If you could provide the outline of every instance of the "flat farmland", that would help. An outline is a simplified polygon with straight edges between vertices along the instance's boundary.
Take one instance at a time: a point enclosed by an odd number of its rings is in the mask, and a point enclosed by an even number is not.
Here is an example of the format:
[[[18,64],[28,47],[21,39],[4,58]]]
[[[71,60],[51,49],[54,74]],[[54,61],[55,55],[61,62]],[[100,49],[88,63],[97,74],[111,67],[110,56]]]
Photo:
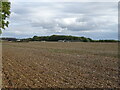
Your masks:
[[[2,49],[2,63],[3,67],[2,76],[2,82],[3,88],[46,88],[50,87],[55,88],[103,88],[113,88],[118,87],[118,44],[116,43],[93,43],[87,42],[89,43],[77,42],[23,42],[16,43],[10,42],[3,42]]]

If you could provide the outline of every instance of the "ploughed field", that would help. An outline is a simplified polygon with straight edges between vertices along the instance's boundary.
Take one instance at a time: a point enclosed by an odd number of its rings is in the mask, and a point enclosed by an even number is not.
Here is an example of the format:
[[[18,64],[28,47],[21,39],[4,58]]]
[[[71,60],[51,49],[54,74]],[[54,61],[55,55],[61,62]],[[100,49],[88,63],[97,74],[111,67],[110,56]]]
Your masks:
[[[20,42],[15,43],[11,42],[3,42],[2,51],[3,56],[2,57],[3,71],[2,82],[3,88],[45,88],[49,87],[56,88],[86,88],[84,87],[93,88],[111,88],[118,87],[118,55],[118,44],[116,43],[93,43],[73,42],[28,42],[24,43]]]

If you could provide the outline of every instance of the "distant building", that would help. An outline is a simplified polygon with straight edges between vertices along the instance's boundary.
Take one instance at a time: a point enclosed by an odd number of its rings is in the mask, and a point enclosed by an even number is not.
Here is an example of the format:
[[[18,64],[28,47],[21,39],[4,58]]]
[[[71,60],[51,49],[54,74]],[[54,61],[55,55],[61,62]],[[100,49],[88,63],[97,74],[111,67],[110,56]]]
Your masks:
[[[19,39],[15,41],[20,42],[22,41]]]
[[[47,42],[45,41],[40,41],[43,42]]]
[[[58,42],[65,42],[65,40],[58,40]]]

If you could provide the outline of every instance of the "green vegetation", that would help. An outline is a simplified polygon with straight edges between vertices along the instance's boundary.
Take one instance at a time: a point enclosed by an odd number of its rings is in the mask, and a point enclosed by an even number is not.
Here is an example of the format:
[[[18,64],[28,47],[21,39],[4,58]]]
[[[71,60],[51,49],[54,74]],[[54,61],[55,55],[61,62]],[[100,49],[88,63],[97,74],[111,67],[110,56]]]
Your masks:
[[[62,35],[54,35],[50,36],[34,36],[33,38],[29,38],[25,40],[34,41],[59,41],[63,42],[61,41],[66,42],[70,41],[73,42],[81,42],[79,41],[84,42],[91,42],[92,40],[92,39],[84,37],[68,36]]]
[[[1,20],[0,25],[0,33],[1,31],[1,30],[6,28],[7,26],[8,28],[9,23],[10,22],[6,19],[9,18],[11,12],[10,11],[10,2],[6,2],[8,1],[4,2],[0,1],[0,22]]]
[[[54,35],[50,36],[34,36],[33,38],[21,39],[21,41],[54,41],[67,42],[119,42],[116,40],[92,40],[91,38],[81,37],[72,36],[60,35]]]
[[[51,42],[49,41],[56,42],[118,42],[118,40],[92,40],[91,38],[81,37],[72,36],[60,35],[53,35],[51,36],[35,36],[32,38],[21,39],[11,38],[0,38],[4,41],[12,41],[23,42],[36,41],[48,41]]]
[[[117,40],[98,40],[98,42],[117,42]]]

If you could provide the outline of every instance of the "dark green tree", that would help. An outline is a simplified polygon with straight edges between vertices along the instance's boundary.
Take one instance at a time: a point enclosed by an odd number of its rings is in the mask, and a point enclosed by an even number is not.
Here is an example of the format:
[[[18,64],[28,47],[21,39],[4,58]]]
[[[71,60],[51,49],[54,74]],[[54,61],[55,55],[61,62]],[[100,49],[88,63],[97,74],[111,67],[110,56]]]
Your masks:
[[[1,30],[6,28],[7,27],[8,27],[9,23],[10,22],[6,19],[9,18],[11,12],[10,11],[10,4],[11,6],[10,2],[9,2],[6,0],[1,0],[0,3],[0,33],[1,31]]]

